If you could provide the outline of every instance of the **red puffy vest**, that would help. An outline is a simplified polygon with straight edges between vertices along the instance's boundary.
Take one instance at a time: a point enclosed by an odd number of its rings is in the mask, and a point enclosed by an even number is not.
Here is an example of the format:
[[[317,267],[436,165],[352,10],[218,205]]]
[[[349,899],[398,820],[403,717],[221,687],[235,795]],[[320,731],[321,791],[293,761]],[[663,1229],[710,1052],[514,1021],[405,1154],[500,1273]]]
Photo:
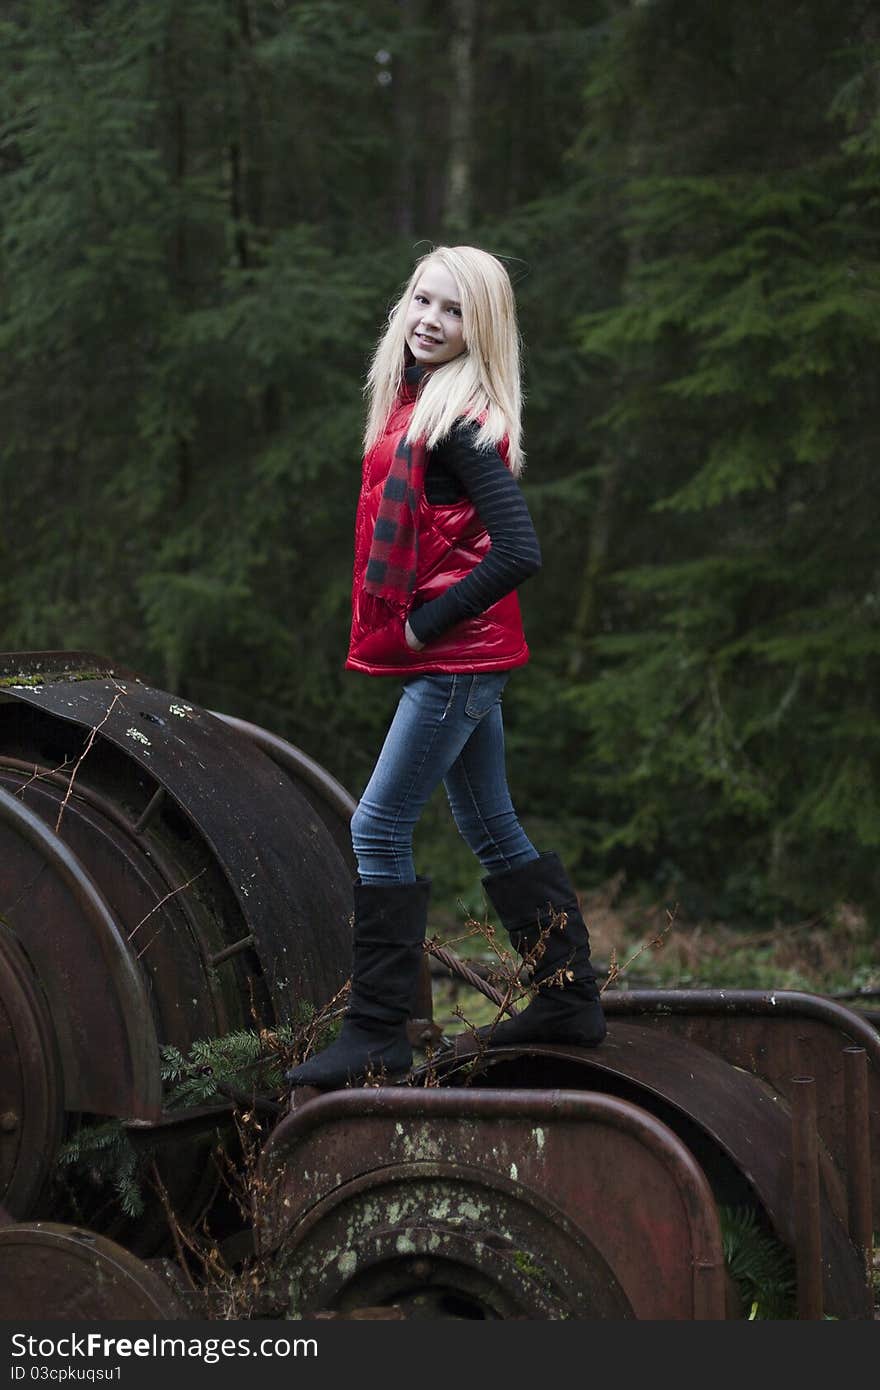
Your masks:
[[[407,646],[404,635],[405,619],[393,611],[386,602],[364,591],[363,581],[383,486],[399,441],[408,428],[415,401],[415,387],[404,386],[380,438],[365,456],[355,528],[351,640],[345,668],[380,675],[506,670],[526,663],[529,657],[516,590],[510,592],[483,613],[459,622],[415,652]],[[476,567],[492,545],[472,503],[466,498],[451,504],[431,505],[423,495],[418,514],[418,564],[413,609],[438,596]],[[507,441],[500,442],[499,453],[507,462]]]

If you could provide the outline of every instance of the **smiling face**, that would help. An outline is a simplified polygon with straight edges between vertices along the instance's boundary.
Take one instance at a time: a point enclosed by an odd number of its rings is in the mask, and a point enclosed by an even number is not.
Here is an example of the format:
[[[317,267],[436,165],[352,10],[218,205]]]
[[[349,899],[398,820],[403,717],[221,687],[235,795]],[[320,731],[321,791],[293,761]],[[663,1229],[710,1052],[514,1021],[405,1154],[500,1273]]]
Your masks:
[[[428,261],[419,274],[405,317],[405,340],[416,361],[426,366],[439,366],[462,354],[467,349],[464,340],[459,288],[454,278],[442,263]]]

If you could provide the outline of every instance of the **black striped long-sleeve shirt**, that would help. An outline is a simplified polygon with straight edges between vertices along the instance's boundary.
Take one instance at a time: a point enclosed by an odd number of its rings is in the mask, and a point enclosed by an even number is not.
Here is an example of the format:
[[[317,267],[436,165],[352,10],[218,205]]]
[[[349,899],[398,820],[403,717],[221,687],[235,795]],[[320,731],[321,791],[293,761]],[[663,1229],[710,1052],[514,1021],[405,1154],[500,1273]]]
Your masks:
[[[409,613],[410,627],[418,640],[426,644],[457,622],[478,615],[541,568],[541,551],[524,495],[496,449],[477,449],[474,442],[480,427],[473,421],[461,421],[431,453],[425,477],[425,495],[429,505],[448,504],[467,496],[473,504],[491,540],[491,548],[477,567],[441,595]]]

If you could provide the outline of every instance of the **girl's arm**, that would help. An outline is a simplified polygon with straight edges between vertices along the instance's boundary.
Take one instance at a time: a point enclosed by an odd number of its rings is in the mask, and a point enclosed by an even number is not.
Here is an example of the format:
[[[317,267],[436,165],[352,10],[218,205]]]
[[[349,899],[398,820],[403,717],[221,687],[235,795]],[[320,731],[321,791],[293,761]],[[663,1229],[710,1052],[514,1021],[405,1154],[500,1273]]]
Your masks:
[[[409,616],[410,629],[421,643],[427,643],[461,620],[483,612],[541,568],[540,547],[524,497],[515,479],[496,450],[478,450],[474,443],[479,427],[474,421],[461,421],[435,452],[438,460],[471,500],[491,540],[491,549],[474,570],[435,599],[412,611]]]

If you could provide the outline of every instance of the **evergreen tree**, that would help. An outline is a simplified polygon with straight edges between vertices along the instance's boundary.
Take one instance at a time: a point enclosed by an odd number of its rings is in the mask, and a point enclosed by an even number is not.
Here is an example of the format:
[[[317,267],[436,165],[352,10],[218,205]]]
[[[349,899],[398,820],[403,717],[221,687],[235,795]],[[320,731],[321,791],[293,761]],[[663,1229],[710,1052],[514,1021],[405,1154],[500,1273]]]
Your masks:
[[[262,723],[313,753],[357,795],[368,774],[396,695],[396,684],[346,676],[352,526],[358,486],[363,374],[384,314],[418,253],[440,240],[474,241],[507,258],[516,287],[526,348],[526,493],[541,535],[546,567],[521,592],[533,662],[507,700],[513,794],[535,839],[556,844],[586,881],[624,866],[633,881],[662,882],[703,910],[748,912],[877,901],[877,500],[871,477],[877,334],[878,21],[863,0],[707,7],[692,0],[499,0],[434,7],[421,0],[313,0],[11,0],[0,23],[0,556],[0,606],[5,648],[93,648],[200,703]],[[439,799],[424,823],[441,891],[479,893],[479,874]]]
[[[635,864],[711,890],[714,909],[747,911],[786,901],[802,908],[829,907],[841,894],[876,902],[880,808],[876,778],[878,641],[872,401],[880,327],[873,305],[878,285],[875,115],[876,53],[862,39],[863,6],[802,5],[781,13],[756,4],[732,13],[669,1],[627,15],[614,37],[616,82],[595,82],[594,127],[605,139],[628,105],[639,104],[641,137],[623,196],[625,239],[632,248],[617,304],[582,318],[581,349],[609,385],[613,403],[597,423],[625,459],[614,520],[616,572],[588,641],[594,678],[571,692],[591,750],[578,790],[603,804],[606,847],[622,846]]]

